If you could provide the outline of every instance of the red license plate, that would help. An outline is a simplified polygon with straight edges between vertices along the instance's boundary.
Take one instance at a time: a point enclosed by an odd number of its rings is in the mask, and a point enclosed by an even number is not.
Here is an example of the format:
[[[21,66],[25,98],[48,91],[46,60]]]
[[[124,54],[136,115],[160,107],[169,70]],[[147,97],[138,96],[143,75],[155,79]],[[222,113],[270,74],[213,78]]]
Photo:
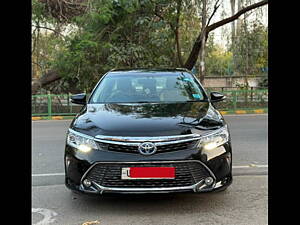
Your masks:
[[[127,168],[122,168],[121,178],[124,179],[174,179],[175,177],[175,167],[129,167]]]

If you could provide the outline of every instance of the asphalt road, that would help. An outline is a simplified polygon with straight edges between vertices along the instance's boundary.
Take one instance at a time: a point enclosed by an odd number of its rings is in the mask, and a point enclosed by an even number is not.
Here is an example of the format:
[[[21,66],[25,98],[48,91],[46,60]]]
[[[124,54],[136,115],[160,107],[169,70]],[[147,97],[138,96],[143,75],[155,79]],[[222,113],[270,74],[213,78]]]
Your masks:
[[[268,138],[267,125],[268,115],[229,115],[225,117],[231,132],[233,152],[233,168],[234,180],[232,185],[223,193],[191,194],[154,195],[146,196],[110,196],[97,198],[86,196],[77,195],[67,190],[63,184],[64,180],[63,157],[66,131],[71,121],[32,121],[32,224],[39,225],[55,224],[70,225],[92,224],[198,224],[267,224],[267,166],[268,162],[267,144]]]

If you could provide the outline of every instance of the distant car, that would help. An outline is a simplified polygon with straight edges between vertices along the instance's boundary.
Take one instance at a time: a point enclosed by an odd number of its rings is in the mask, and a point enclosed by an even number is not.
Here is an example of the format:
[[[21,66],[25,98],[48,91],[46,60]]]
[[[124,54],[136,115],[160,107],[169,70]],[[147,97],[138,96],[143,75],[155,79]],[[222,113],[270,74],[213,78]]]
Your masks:
[[[72,95],[71,102],[84,105],[82,109],[72,122],[67,134],[64,160],[65,164],[65,184],[69,189],[85,193],[151,193],[174,192],[203,192],[224,190],[232,183],[232,154],[229,130],[222,116],[214,107],[212,103],[224,100],[225,96],[220,93],[212,92],[209,97],[197,79],[188,71],[184,69],[134,69],[130,70],[113,70],[103,75],[87,100],[85,94]]]

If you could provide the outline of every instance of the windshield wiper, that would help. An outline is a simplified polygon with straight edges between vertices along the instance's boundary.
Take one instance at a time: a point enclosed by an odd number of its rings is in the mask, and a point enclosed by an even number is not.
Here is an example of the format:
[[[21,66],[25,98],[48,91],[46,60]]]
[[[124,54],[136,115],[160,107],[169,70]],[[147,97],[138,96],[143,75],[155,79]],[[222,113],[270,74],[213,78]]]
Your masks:
[[[207,102],[207,100],[186,100],[188,101],[184,101],[187,102]]]
[[[146,101],[138,101],[136,102],[133,103],[154,103],[156,102]]]

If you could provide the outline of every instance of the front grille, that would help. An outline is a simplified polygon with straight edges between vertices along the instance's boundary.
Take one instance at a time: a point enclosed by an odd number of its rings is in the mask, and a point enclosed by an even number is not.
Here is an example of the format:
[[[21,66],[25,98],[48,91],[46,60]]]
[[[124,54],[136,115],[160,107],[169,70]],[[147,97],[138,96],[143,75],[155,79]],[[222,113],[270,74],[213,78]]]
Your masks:
[[[178,143],[163,145],[157,146],[157,153],[169,152],[174,151],[182,150],[186,149],[193,148],[197,142],[198,141],[188,141],[184,142]],[[104,150],[114,151],[118,152],[135,153],[139,153],[138,148],[138,146],[131,146],[118,144],[114,144],[108,143],[98,142],[99,146]]]
[[[197,162],[193,161],[189,162],[185,162],[163,163],[118,163],[101,163],[97,164],[87,173],[86,178],[100,185],[105,187],[134,188],[146,188],[169,187],[179,187],[190,186],[197,183],[201,180],[209,176],[211,176],[208,171],[204,166]],[[125,167],[175,167],[175,179],[163,179],[141,180],[121,180],[121,170]]]

